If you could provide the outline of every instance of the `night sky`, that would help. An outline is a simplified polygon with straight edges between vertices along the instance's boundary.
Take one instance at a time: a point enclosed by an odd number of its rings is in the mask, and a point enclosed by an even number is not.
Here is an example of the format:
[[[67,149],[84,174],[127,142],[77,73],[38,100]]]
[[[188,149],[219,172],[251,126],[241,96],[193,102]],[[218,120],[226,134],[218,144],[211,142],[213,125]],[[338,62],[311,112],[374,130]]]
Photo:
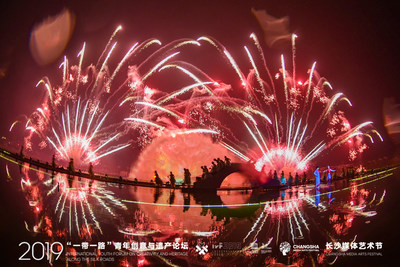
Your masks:
[[[385,143],[373,146],[367,153],[374,157],[394,154],[394,148],[384,129],[382,117],[382,105],[384,97],[396,97],[396,103],[400,101],[399,84],[399,56],[400,38],[398,32],[398,5],[376,1],[284,1],[103,1],[32,1],[2,2],[0,10],[0,32],[1,36],[0,51],[0,67],[2,71],[0,86],[2,94],[0,109],[1,114],[0,131],[4,135],[11,124],[19,114],[29,114],[37,107],[41,100],[42,89],[34,87],[39,79],[47,74],[52,81],[59,81],[62,72],[57,68],[63,58],[45,66],[37,65],[30,54],[28,47],[30,33],[34,25],[66,8],[76,15],[76,22],[73,34],[63,54],[73,59],[85,40],[89,51],[85,55],[87,62],[97,60],[110,35],[117,25],[121,24],[124,29],[118,36],[122,51],[136,41],[143,41],[148,38],[158,38],[164,43],[180,38],[196,38],[202,35],[212,36],[224,44],[240,64],[246,64],[247,59],[242,46],[250,43],[249,34],[255,32],[262,40],[262,31],[257,21],[251,12],[251,8],[264,9],[271,15],[277,17],[290,16],[290,30],[298,35],[297,44],[297,72],[305,75],[313,62],[317,60],[317,71],[329,80],[337,92],[342,91],[353,101],[354,108],[346,114],[354,125],[369,120],[375,121],[375,127],[384,135]],[[272,66],[273,74],[278,70],[279,56],[283,51],[269,49],[266,53],[267,61]],[[206,54],[200,59],[192,59],[210,61]],[[190,56],[186,56],[187,61],[191,61]],[[197,53],[192,57],[198,57]]]

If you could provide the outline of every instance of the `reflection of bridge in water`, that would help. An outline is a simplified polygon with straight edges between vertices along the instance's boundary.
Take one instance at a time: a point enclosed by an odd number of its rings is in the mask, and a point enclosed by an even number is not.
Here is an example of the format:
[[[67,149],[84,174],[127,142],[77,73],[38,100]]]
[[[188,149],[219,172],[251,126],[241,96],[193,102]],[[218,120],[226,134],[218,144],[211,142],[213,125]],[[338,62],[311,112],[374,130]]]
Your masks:
[[[225,219],[229,222],[230,218],[247,218],[253,216],[256,211],[260,208],[264,206],[265,201],[277,201],[280,195],[279,190],[274,190],[267,192],[261,192],[257,190],[253,190],[250,192],[242,192],[249,197],[245,203],[233,205],[225,204],[219,195],[215,193],[208,193],[199,191],[195,191],[193,194],[194,199],[196,203],[202,205],[202,210],[201,215],[206,215],[209,211],[214,217],[215,215],[216,220],[221,220]],[[251,203],[251,206],[246,204]]]

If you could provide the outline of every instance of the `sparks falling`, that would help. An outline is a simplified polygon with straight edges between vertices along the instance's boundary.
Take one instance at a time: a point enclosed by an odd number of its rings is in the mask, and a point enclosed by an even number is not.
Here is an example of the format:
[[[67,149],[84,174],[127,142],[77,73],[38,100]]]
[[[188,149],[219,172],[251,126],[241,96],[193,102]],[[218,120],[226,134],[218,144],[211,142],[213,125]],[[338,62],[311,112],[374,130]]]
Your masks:
[[[328,153],[338,146],[345,145],[346,141],[361,137],[361,142],[356,142],[358,147],[366,147],[364,139],[373,142],[373,135],[380,137],[379,133],[373,129],[372,122],[361,123],[352,127],[344,114],[353,106],[350,100],[341,92],[336,92],[330,83],[317,73],[317,62],[313,63],[307,74],[295,73],[295,41],[292,42],[292,67],[285,63],[285,54],[280,56],[281,67],[273,79],[257,39],[253,33],[250,37],[256,47],[243,46],[251,67],[247,74],[241,70],[240,65],[222,44],[210,37],[201,37],[196,40],[202,45],[210,45],[232,71],[230,76],[239,78],[228,84],[218,81],[204,71],[187,62],[179,61],[159,65],[158,73],[169,71],[173,75],[184,75],[189,77],[193,83],[185,85],[170,93],[152,89],[153,94],[143,102],[137,100],[143,98],[139,92],[130,94],[121,103],[131,102],[135,105],[130,117],[124,120],[134,121],[136,126],[142,123],[142,141],[143,145],[152,141],[151,135],[156,131],[160,134],[164,131],[186,128],[199,128],[208,129],[217,133],[213,138],[245,161],[253,160],[257,170],[274,170],[303,171],[307,169],[311,162],[323,153]],[[349,148],[349,154],[360,154],[363,149]],[[352,161],[356,157],[349,157]]]
[[[43,86],[46,95],[42,105],[28,118],[25,127],[29,132],[24,144],[26,148],[33,149],[36,144],[42,150],[48,147],[53,150],[59,159],[66,161],[73,159],[77,166],[85,166],[135,144],[140,148],[146,147],[155,137],[177,131],[211,134],[214,141],[235,154],[244,161],[253,161],[258,171],[276,170],[303,171],[322,153],[326,153],[339,146],[347,145],[354,139],[349,150],[349,159],[354,160],[366,147],[364,139],[372,143],[375,136],[382,138],[369,121],[351,127],[345,115],[353,103],[341,92],[336,92],[330,83],[317,72],[317,62],[313,63],[304,75],[295,70],[295,35],[292,39],[292,60],[287,60],[284,54],[274,60],[282,66],[274,76],[268,67],[262,48],[254,34],[250,35],[251,44],[244,46],[244,54],[251,68],[247,73],[243,72],[238,62],[222,43],[210,37],[201,37],[196,40],[186,39],[175,40],[163,46],[159,40],[151,39],[133,44],[112,71],[113,58],[117,56],[118,42],[113,39],[122,28],[118,28],[112,35],[96,65],[82,68],[87,47],[85,42],[77,55],[79,64],[71,67],[66,56],[60,65],[63,75],[62,86],[52,86],[48,78],[41,79],[37,86]],[[186,46],[198,47],[207,46],[216,52],[232,74],[223,82],[189,62],[180,60]],[[186,76],[180,87],[175,90],[151,87],[148,83],[157,80],[157,75],[168,75],[175,79]],[[134,59],[147,53],[142,61],[133,63]],[[11,125],[10,130],[14,130],[19,121]],[[122,79],[123,83],[117,86],[113,85]],[[35,144],[36,136],[42,140]],[[125,78],[122,69],[128,74]]]

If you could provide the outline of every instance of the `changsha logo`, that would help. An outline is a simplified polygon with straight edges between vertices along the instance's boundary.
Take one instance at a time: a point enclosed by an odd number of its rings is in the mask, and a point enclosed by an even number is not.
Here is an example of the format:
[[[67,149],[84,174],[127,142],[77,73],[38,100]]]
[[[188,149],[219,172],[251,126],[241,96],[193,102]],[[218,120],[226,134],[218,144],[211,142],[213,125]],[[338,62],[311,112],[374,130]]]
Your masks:
[[[291,246],[288,242],[284,241],[286,242],[282,242],[279,247],[280,250],[285,257],[290,250],[291,248]]]
[[[318,252],[319,250],[319,245],[307,244],[303,244],[305,245],[293,245],[293,249],[294,251],[298,251],[313,252],[313,251]]]

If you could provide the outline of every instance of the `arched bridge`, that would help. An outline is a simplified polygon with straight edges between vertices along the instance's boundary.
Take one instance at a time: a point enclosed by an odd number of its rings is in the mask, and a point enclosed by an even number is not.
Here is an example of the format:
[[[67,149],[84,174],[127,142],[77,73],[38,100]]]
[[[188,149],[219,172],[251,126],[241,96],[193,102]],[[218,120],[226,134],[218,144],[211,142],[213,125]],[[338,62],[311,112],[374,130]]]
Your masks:
[[[72,170],[51,162],[40,161],[37,159],[29,158],[20,153],[14,153],[5,149],[0,147],[0,157],[20,165],[29,164],[29,167],[37,167],[33,169],[39,170],[40,169],[52,176],[56,175],[58,173],[67,175],[68,179],[78,177],[103,182],[107,182],[130,185],[148,187],[160,187],[181,189],[182,191],[189,192],[197,191],[197,189],[210,191],[215,191],[219,189],[224,179],[231,174],[237,172],[247,174],[253,178],[259,176],[259,173],[255,170],[253,165],[248,163],[233,163],[226,165],[220,167],[216,172],[210,173],[203,179],[197,181],[192,185],[178,185],[172,186],[167,184],[161,186],[151,182],[138,181],[112,175],[102,174],[90,174],[87,172],[79,170],[78,171]],[[255,183],[258,179],[250,179],[252,189],[261,185]],[[235,190],[250,189],[250,187],[241,187],[226,189],[227,190]]]
[[[200,189],[204,189],[215,190],[221,187],[221,183],[222,184],[226,177],[233,173],[243,173],[253,177],[258,176],[258,172],[255,170],[253,165],[248,163],[230,163],[232,164],[221,166],[215,173],[210,173],[204,178],[195,182],[193,186],[193,190]],[[255,179],[250,179],[251,185],[253,187],[260,186]]]

